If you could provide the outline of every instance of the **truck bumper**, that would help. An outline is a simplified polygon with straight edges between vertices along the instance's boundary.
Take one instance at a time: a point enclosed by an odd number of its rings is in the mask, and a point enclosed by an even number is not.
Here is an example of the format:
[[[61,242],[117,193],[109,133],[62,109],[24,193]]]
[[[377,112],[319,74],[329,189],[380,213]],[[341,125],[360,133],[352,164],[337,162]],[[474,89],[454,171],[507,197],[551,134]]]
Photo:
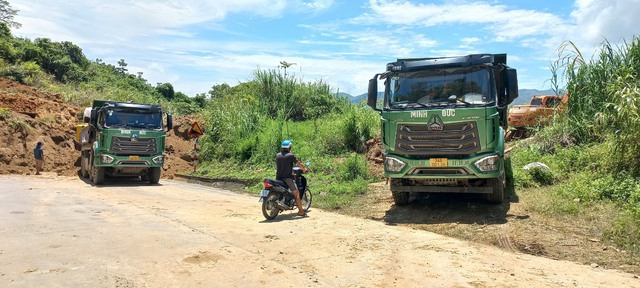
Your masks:
[[[433,193],[484,193],[488,194],[493,192],[493,187],[482,187],[444,186],[412,186],[398,185],[391,182],[391,190],[395,192],[410,192]]]
[[[109,175],[114,176],[138,176],[146,174],[151,167],[163,167],[164,161],[164,157],[162,154],[158,155],[143,156],[133,155],[123,155],[103,154],[96,155],[93,165],[106,168],[105,172]]]
[[[504,155],[501,154],[495,153],[487,153],[479,154],[466,158],[458,158],[452,159],[442,158],[412,159],[397,155],[389,154],[385,155],[385,176],[392,178],[409,178],[430,179],[440,178],[463,179],[487,179],[499,177],[504,169]],[[490,171],[483,171],[475,164],[479,161],[489,156],[497,156],[499,159],[497,169]],[[397,171],[392,171],[388,165],[387,158],[394,158],[402,162],[405,165]]]
[[[466,158],[448,159],[444,158],[424,159],[410,159],[405,157],[389,154],[385,156],[385,176],[391,178],[391,190],[395,192],[416,192],[439,193],[493,193],[493,188],[489,185],[487,180],[500,177],[504,172],[504,156],[494,152],[495,153],[483,153]],[[488,171],[482,171],[476,163],[480,162],[484,159],[493,157],[496,160],[495,165],[496,169]],[[404,164],[399,171],[391,171],[394,167],[389,166],[387,158],[394,158]],[[394,168],[398,170],[398,166]]]

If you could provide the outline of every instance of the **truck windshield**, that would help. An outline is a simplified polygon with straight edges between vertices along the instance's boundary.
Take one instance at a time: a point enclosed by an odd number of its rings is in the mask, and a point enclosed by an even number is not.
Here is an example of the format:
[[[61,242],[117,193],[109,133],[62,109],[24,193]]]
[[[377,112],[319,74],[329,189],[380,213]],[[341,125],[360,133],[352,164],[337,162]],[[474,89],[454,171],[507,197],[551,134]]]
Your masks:
[[[418,108],[446,106],[482,106],[494,102],[495,97],[493,91],[491,83],[490,70],[483,66],[474,66],[476,67],[453,68],[438,69],[394,74],[389,77],[387,81],[388,91],[388,102],[391,108],[403,108],[418,107]]]
[[[106,111],[105,124],[106,127],[117,128],[132,128],[155,129],[162,129],[162,113],[156,112],[151,112],[112,110]]]

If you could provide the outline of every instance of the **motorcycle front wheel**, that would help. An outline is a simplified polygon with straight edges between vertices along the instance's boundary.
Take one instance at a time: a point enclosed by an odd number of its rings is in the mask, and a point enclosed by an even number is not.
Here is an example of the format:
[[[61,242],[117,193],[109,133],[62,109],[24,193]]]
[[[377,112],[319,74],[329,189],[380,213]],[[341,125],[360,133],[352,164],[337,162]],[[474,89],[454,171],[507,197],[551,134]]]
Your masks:
[[[304,192],[301,196],[301,203],[303,208],[305,212],[309,210],[312,200],[312,194],[311,192],[307,187]]]
[[[262,203],[262,211],[263,215],[267,220],[271,220],[275,218],[281,210],[277,206],[275,202],[279,198],[277,194],[278,193],[270,193],[264,200]]]

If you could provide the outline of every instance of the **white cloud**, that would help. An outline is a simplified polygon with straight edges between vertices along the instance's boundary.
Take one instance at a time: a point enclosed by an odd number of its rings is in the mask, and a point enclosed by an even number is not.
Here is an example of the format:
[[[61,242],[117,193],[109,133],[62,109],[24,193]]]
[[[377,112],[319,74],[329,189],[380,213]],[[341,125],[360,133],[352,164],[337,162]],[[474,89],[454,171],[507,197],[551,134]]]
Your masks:
[[[481,39],[477,37],[468,37],[460,39],[460,42],[463,44],[459,45],[460,50],[461,49],[469,49],[473,47],[473,45],[481,43]]]
[[[323,10],[327,9],[332,6],[334,1],[332,0],[318,0],[314,1],[304,2],[303,5],[313,10]]]
[[[592,46],[603,42],[605,38],[613,43],[618,43],[623,38],[628,41],[632,40],[633,36],[638,34],[638,27],[640,27],[640,0],[634,0],[598,1],[593,0],[577,0],[575,4],[575,10],[570,14],[575,21],[575,25],[571,35],[574,41],[586,46]]]
[[[209,1],[185,0],[178,2],[172,1],[138,0],[125,1],[121,0],[106,1],[92,0],[88,1],[80,0],[59,1],[33,0],[17,0],[11,4],[22,12],[17,15],[16,20],[21,23],[29,23],[30,28],[20,32],[34,34],[28,36],[37,37],[51,37],[55,35],[69,39],[99,38],[108,41],[129,41],[139,37],[147,37],[163,34],[169,34],[189,36],[187,32],[177,30],[194,24],[213,23],[224,20],[229,13],[239,13],[243,12],[264,17],[279,17],[286,11],[287,1],[283,0],[243,0]],[[47,11],[46,17],[30,11]],[[51,33],[65,31],[64,35]]]
[[[429,27],[440,25],[455,24],[486,24],[488,29],[494,33],[498,41],[507,41],[531,35],[551,34],[555,28],[563,25],[563,20],[556,15],[533,10],[511,9],[503,5],[493,5],[486,2],[477,2],[455,1],[442,4],[433,4],[413,3],[406,1],[369,0],[372,13],[367,13],[353,20],[357,23],[365,23],[370,24],[380,22],[395,25],[405,25]]]

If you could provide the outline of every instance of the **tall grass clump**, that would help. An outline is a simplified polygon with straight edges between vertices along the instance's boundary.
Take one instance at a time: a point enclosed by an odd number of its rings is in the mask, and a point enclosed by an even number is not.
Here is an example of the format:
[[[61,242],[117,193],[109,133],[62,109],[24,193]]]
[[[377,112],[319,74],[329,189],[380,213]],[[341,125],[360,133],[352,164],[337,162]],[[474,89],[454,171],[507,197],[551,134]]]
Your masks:
[[[625,42],[619,46],[615,46],[605,41],[594,59],[586,60],[576,46],[568,41],[559,48],[560,54],[557,66],[564,69],[569,97],[566,116],[567,120],[564,127],[571,129],[571,133],[578,143],[601,142],[611,140],[615,148],[616,153],[611,156],[616,158],[619,170],[631,171],[633,176],[640,176],[640,145],[636,145],[640,139],[640,92],[639,88],[640,66],[640,38],[636,37],[629,43]]]
[[[358,152],[363,152],[365,147],[365,142],[373,137],[373,136],[378,135],[379,129],[379,115],[368,107],[352,105],[346,113],[342,134],[344,138],[344,142],[347,147],[353,151]]]
[[[314,202],[320,207],[339,208],[357,195],[367,191],[369,182],[377,179],[369,175],[369,169],[365,156],[356,154],[364,151],[365,142],[379,133],[379,115],[367,107],[349,103],[347,99],[334,95],[327,84],[321,81],[304,82],[293,74],[285,75],[278,70],[259,70],[254,72],[254,79],[233,87],[221,86],[209,104],[204,110],[205,134],[199,143],[203,162],[199,167],[199,174],[214,176],[218,178],[237,177],[253,181],[262,177],[273,177],[275,173],[275,154],[280,151],[280,143],[285,139],[293,141],[293,152],[302,162],[311,161],[313,189],[317,193]]]
[[[225,94],[216,96],[203,113],[208,131],[203,138],[202,156],[206,159],[234,159],[239,162],[247,162],[253,165],[273,165],[273,155],[279,151],[279,144],[286,139],[313,146],[316,151],[332,155],[343,153],[349,148],[354,151],[362,151],[363,143],[375,134],[372,127],[377,124],[373,113],[362,107],[355,107],[346,100],[333,95],[329,86],[321,81],[305,83],[294,75],[284,75],[278,70],[256,70],[254,74],[255,79],[228,89]],[[345,145],[345,139],[352,141]],[[308,123],[301,126],[297,123]]]
[[[559,59],[552,65],[553,75],[563,75],[569,97],[565,110],[557,116],[553,124],[536,134],[536,139],[523,151],[514,154],[514,158],[520,157],[522,162],[537,159],[548,164],[558,177],[558,184],[552,188],[553,203],[566,209],[555,209],[575,214],[588,212],[590,206],[607,205],[616,208],[615,223],[610,227],[601,227],[609,240],[625,247],[634,253],[640,253],[640,208],[636,208],[640,202],[640,144],[640,103],[640,38],[634,37],[632,41],[615,45],[605,40],[593,58],[587,59],[572,42],[565,42],[559,48]],[[521,176],[523,182],[521,188],[533,182],[521,173],[514,171],[515,177]]]

